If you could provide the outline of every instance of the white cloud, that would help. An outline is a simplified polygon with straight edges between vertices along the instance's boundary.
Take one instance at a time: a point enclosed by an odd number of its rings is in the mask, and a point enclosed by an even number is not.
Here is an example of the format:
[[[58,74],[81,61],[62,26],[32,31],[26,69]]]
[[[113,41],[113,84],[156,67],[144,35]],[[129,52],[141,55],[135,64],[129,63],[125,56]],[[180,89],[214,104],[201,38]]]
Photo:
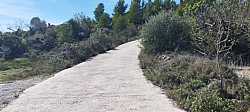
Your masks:
[[[35,0],[1,0],[0,5],[0,23],[1,27],[0,30],[6,31],[6,28],[20,21],[28,21],[34,16],[40,16],[42,14],[40,10],[36,8]]]
[[[34,0],[1,0],[0,5],[0,15],[3,16],[14,18],[23,19],[29,19],[34,15],[36,15],[40,13],[41,12],[37,9],[36,9]]]

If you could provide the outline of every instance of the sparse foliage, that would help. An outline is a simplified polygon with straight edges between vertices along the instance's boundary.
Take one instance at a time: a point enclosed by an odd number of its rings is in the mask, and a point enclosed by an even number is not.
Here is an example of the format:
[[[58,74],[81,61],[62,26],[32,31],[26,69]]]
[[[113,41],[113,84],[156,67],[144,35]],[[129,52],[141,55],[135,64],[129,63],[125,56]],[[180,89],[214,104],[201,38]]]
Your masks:
[[[205,10],[206,11],[201,14],[197,20],[199,22],[199,26],[197,30],[198,32],[196,36],[193,37],[195,37],[194,42],[196,46],[195,52],[196,51],[208,57],[214,57],[217,63],[216,65],[216,69],[220,74],[220,83],[221,91],[224,91],[224,78],[226,74],[222,72],[221,71],[221,62],[227,59],[230,59],[230,55],[231,56],[235,55],[234,51],[235,49],[237,53],[238,48],[236,48],[241,43],[240,41],[241,39],[246,40],[243,38],[249,38],[248,24],[246,20],[245,22],[244,16],[239,13],[242,9],[240,4],[242,4],[237,0],[226,0],[222,3],[218,2],[216,2],[211,6],[206,8]]]

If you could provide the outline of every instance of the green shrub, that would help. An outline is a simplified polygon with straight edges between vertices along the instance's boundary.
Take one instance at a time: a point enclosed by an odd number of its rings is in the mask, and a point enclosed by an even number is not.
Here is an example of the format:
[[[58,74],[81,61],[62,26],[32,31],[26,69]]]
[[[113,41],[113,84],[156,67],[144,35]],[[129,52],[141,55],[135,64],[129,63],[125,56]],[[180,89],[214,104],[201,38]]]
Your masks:
[[[113,21],[112,25],[112,29],[113,28],[115,32],[119,32],[127,28],[128,24],[128,21],[126,17],[127,16],[123,16],[119,15],[120,16],[115,16],[117,17],[113,18],[112,23]]]
[[[67,23],[65,23],[61,25],[56,28],[57,38],[58,41],[61,42],[72,42],[73,40],[73,29],[71,25]]]
[[[192,29],[190,25],[189,26],[188,18],[178,16],[171,13],[172,14],[167,14],[163,12],[158,15],[150,18],[150,20],[143,26],[142,31],[140,36],[143,40],[142,43],[146,52],[155,53],[159,53],[167,51],[174,51],[187,50],[191,47],[190,45],[190,41],[191,33]]]
[[[133,40],[133,37],[127,37],[126,35],[121,38],[119,38],[113,35],[113,33],[109,32],[104,32],[101,30],[97,30],[97,31],[91,34],[90,37],[85,40],[79,42],[69,43],[64,43],[50,51],[50,52],[45,53],[41,56],[35,58],[33,63],[32,64],[32,74],[38,75],[45,74],[51,74],[62,70],[71,67],[76,64],[80,63],[86,60],[95,55],[106,52],[108,50],[110,50],[123,43],[128,41]]]
[[[76,42],[80,41],[84,39],[89,38],[91,28],[90,24],[93,24],[88,22],[91,22],[91,20],[87,20],[87,18],[83,17],[79,17],[79,16],[73,19],[70,19],[70,20],[58,26],[57,25],[55,32],[56,30],[57,37],[59,41],[60,42],[64,43],[65,42],[70,42],[68,43]]]
[[[6,59],[12,59],[22,57],[27,50],[25,45],[23,44],[22,39],[21,39],[18,37],[14,35],[10,34],[6,34],[4,35],[0,35],[0,55],[1,55]]]
[[[195,17],[197,23],[193,25],[193,40],[194,48],[196,52],[211,58],[216,58],[218,49],[219,50],[224,52],[219,52],[219,56],[224,60],[230,60],[235,59],[236,61],[240,60],[239,57],[243,58],[249,58],[250,41],[249,36],[250,32],[249,31],[249,15],[245,13],[249,11],[249,1],[243,1],[239,2],[239,0],[223,0],[221,1],[217,1],[205,6],[202,10],[199,10]]]
[[[0,81],[9,80],[15,80],[37,75],[49,75],[67,68],[71,67],[88,59],[94,56],[112,49],[126,42],[134,40],[137,33],[137,27],[131,25],[119,32],[115,32],[109,29],[105,28],[99,29],[92,32],[94,23],[92,20],[78,15],[75,19],[58,26],[50,26],[43,32],[29,33],[28,31],[25,35],[27,37],[23,39],[29,49],[28,60],[0,60]],[[9,53],[17,53],[22,52],[19,54],[23,55],[23,49],[18,48],[20,47],[22,48],[23,42],[17,37],[9,37],[6,32],[6,36],[1,34],[0,41],[0,57],[2,57],[2,51],[12,51]],[[14,54],[10,54],[10,56],[14,56],[13,58],[18,57]],[[7,54],[4,52],[4,56]],[[19,50],[21,51],[15,51]]]
[[[179,106],[189,111],[194,112],[246,112],[250,105],[249,101],[250,91],[250,80],[241,78],[236,75],[233,70],[224,65],[221,70],[223,74],[225,87],[223,91],[221,91],[220,86],[220,81],[219,72],[215,71],[216,63],[212,60],[195,56],[191,56],[175,54],[174,53],[157,56],[152,55],[142,52],[140,56],[141,63],[145,76],[150,80],[156,85],[166,90],[167,95],[171,98],[175,100]],[[169,59],[165,59],[160,57],[169,57]]]
[[[54,37],[50,35],[39,33],[35,33],[34,35],[27,37],[27,45],[30,49],[30,52],[39,53],[41,53],[41,51],[48,51],[55,47],[56,45],[56,37]]]
[[[195,97],[193,97],[191,106],[190,110],[193,112],[242,112],[239,107],[236,107],[239,105],[237,101],[226,99],[220,96],[220,92],[216,90],[205,90],[198,92]]]

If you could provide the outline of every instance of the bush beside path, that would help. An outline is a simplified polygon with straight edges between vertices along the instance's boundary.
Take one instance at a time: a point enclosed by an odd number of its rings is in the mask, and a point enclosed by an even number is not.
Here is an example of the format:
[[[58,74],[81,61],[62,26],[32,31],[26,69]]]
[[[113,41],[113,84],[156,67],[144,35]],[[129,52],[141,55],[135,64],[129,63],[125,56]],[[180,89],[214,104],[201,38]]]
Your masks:
[[[80,112],[84,111],[89,112],[103,112],[107,111],[114,112],[155,112],[153,111],[162,112],[182,112],[182,110],[178,109],[163,93],[158,87],[154,86],[144,78],[141,68],[140,70],[138,57],[140,50],[138,41],[134,41],[122,45],[117,48],[104,54],[99,55],[90,60],[60,72],[53,77],[39,84],[28,89],[15,101],[6,108],[1,111],[4,112]]]

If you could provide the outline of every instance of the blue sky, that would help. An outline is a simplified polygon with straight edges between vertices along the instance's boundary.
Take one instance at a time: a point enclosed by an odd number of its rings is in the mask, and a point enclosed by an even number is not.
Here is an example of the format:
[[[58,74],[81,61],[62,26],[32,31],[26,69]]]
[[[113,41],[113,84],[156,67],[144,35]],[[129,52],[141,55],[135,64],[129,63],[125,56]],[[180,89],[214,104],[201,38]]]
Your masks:
[[[15,27],[15,25],[26,24],[28,24],[31,18],[34,17],[39,17],[43,20],[45,20],[49,23],[55,24],[59,24],[64,22],[72,18],[75,13],[83,12],[86,16],[93,17],[93,12],[96,7],[98,3],[104,3],[105,5],[106,12],[110,14],[112,14],[115,3],[116,4],[118,0],[1,0],[0,5],[0,30],[5,32],[7,27]],[[124,0],[127,2],[126,3],[130,4],[131,0]]]

